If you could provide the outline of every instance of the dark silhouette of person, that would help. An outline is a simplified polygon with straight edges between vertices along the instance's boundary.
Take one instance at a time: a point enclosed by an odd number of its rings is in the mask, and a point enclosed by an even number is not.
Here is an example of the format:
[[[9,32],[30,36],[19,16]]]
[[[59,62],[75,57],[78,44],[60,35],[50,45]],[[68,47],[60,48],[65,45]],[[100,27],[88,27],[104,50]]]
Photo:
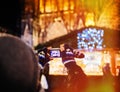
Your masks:
[[[103,70],[103,79],[107,81],[107,80],[111,80],[113,77],[111,72],[110,65],[111,64],[107,63],[103,66],[102,72]]]
[[[105,63],[105,66],[104,64],[102,71],[103,69],[103,83],[107,85],[109,88],[110,86],[112,90],[113,88],[114,92],[116,90],[116,86],[115,79],[113,78],[115,78],[112,74],[110,66],[110,63]]]
[[[48,81],[49,75],[49,61],[51,60],[50,57],[49,53],[50,53],[48,48],[46,47],[44,47],[38,50],[39,63],[41,67],[40,79],[42,75],[45,75],[48,86],[49,86],[49,79]],[[45,92],[48,92],[49,89],[48,88],[43,90],[45,90]]]
[[[75,59],[74,59],[76,55],[75,56],[73,52],[73,48],[72,48],[67,44],[62,44],[60,47],[61,53],[62,61],[65,67],[67,68],[68,74],[67,92],[84,92],[85,88],[86,89],[88,81],[87,76],[84,72],[81,67],[77,65]],[[85,55],[81,54],[81,57],[79,55],[79,58],[83,58],[85,57],[83,56]]]
[[[43,72],[41,72],[47,76],[49,73],[49,63],[48,63],[51,59],[50,60],[49,49],[48,51],[47,47],[43,47],[43,48],[38,50],[39,63],[40,63],[43,68]]]
[[[1,34],[0,32],[0,86],[1,84],[0,89],[1,91],[6,92],[10,91],[11,92],[38,92],[40,87],[39,76],[40,71],[38,66],[38,62],[36,57],[32,49],[25,44],[22,40],[15,36],[8,34]]]

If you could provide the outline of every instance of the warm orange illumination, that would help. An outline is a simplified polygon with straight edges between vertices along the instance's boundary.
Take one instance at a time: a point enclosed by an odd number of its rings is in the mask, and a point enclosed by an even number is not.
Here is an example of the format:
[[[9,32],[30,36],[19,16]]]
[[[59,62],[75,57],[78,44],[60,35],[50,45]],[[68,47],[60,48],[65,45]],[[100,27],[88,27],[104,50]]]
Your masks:
[[[120,54],[116,53],[113,54],[117,56],[115,57],[114,57],[112,52],[114,51],[108,50],[110,51],[105,52],[107,51],[98,51],[88,52],[90,51],[86,52],[88,51],[82,52],[84,53],[86,57],[82,59],[76,58],[75,58],[77,65],[79,65],[84,71],[87,75],[95,75],[100,76],[98,75],[103,75],[103,71],[102,70],[103,66],[107,63],[109,63],[111,68],[111,73],[114,75],[118,75],[115,73],[115,69],[117,68],[113,67],[114,66],[118,66],[120,65],[116,63],[115,65],[113,64],[116,62],[120,62]],[[67,71],[65,67],[62,62],[62,59],[60,58],[55,58],[49,62],[50,66],[50,72],[49,70],[50,75],[67,75]],[[113,60],[114,58],[115,60],[114,62]]]
[[[88,26],[94,26],[95,25],[94,18],[94,14],[92,13],[88,13],[86,16],[86,20],[85,25]]]
[[[119,0],[39,0],[39,4],[35,4],[40,6],[36,6],[36,10],[38,9],[37,13],[38,19],[34,20],[37,21],[41,28],[41,34],[39,31],[38,34],[39,35],[40,35],[37,42],[43,43],[50,40],[46,35],[44,36],[42,36],[45,30],[50,28],[52,24],[53,27],[54,22],[55,19],[60,18],[61,18],[64,25],[64,27],[62,26],[64,28],[66,28],[67,32],[68,33],[77,29],[78,30],[84,27],[91,26],[95,26],[108,28],[116,30],[119,30],[119,19],[120,21],[119,14],[119,10],[117,5]],[[58,34],[60,33],[56,32],[53,32],[56,37],[60,36]],[[58,29],[55,25],[54,27],[56,27],[51,29]],[[61,28],[59,28],[60,30],[58,31],[61,31]],[[40,40],[42,39],[47,39],[45,40]],[[47,31],[47,33],[49,33],[48,30]],[[37,33],[37,30],[35,30],[36,31]]]

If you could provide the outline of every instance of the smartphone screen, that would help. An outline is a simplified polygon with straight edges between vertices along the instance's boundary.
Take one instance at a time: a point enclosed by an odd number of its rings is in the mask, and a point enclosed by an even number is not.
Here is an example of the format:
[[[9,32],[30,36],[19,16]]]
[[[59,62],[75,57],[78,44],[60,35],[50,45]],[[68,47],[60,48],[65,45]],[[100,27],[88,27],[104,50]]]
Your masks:
[[[50,51],[50,57],[55,58],[59,58],[60,56],[60,49],[58,48],[52,48]]]

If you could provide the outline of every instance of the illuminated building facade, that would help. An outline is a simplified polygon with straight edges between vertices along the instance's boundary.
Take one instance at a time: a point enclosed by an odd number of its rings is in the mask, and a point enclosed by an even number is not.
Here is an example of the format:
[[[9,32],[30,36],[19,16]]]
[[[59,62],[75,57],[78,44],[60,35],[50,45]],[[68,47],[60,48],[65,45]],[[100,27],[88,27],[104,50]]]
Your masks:
[[[90,0],[92,1],[86,0],[47,0],[34,0],[34,1],[31,5],[35,7],[32,7],[34,15],[36,16],[34,16],[33,27],[34,25],[33,34],[33,39],[34,45],[38,45],[37,44],[46,42],[50,40],[68,33],[72,31],[77,30],[83,27],[92,26],[104,27],[113,29],[118,30],[119,23],[118,4],[119,0]],[[32,5],[33,4],[35,5]]]
[[[38,5],[38,6],[37,10],[38,14],[37,22],[40,28],[40,31],[42,31],[38,33],[39,37],[37,38],[41,38],[39,40],[40,43],[45,42],[51,40],[51,38],[54,39],[56,37],[61,36],[70,32],[76,29],[80,29],[80,28],[85,26],[85,7],[83,7],[82,2],[83,1],[75,0],[65,0],[67,1],[61,0],[38,0],[40,1],[36,1]]]
[[[35,1],[29,0],[31,1],[26,0],[25,16],[25,20],[27,17],[29,21],[30,18],[30,21],[28,22],[29,26],[28,29],[32,31],[32,37],[33,45],[35,46],[39,44],[40,43],[44,43],[50,40],[54,39],[58,37],[69,33],[73,31],[78,30],[84,27],[92,26],[103,27],[112,29],[116,31],[120,31],[119,26],[120,28],[120,24],[119,19],[120,21],[119,13],[119,9],[118,9],[120,2],[119,0],[33,0]],[[111,65],[113,73],[116,74],[115,66],[116,58],[114,57],[118,57],[117,63],[119,63],[120,65],[120,52],[118,52],[115,55],[113,50],[108,51],[98,52],[85,52],[85,54],[89,57],[84,59],[85,62],[89,61],[91,62],[92,60],[94,65],[97,65],[95,64],[102,66],[103,64],[103,62],[107,62],[112,63]],[[88,46],[88,42],[87,44],[87,48],[89,47],[89,48],[94,47],[94,45],[98,48],[101,48],[102,43],[101,45],[99,38],[102,37],[103,33],[100,34],[102,35],[93,36],[95,37],[91,36],[96,40],[91,40],[90,43],[90,46]],[[94,70],[93,67],[97,67],[93,65],[91,69],[91,63],[84,69],[89,70],[91,70],[88,72],[90,72],[97,69],[95,68]],[[79,45],[79,49],[82,48],[86,48],[86,44],[84,44],[81,48],[81,44],[80,42]],[[51,71],[53,71],[53,68],[55,66],[55,70],[56,69],[56,65],[55,65],[53,66]],[[107,59],[105,56],[108,55],[110,58]],[[92,44],[91,43],[96,42],[98,43]],[[82,64],[84,68],[84,65],[88,65],[86,64]],[[96,60],[99,61],[100,62],[93,62],[96,61]],[[100,56],[99,59],[100,60],[98,60],[98,56]],[[99,32],[98,30],[95,35]],[[87,39],[88,36],[84,38]],[[97,72],[99,72],[99,67],[98,70]],[[90,29],[89,31],[86,32],[90,32]],[[78,36],[81,37],[81,36],[82,35]],[[108,35],[109,37],[111,36],[109,35]],[[84,37],[80,38],[83,39],[83,38]],[[78,39],[79,40],[81,41],[82,40]],[[85,42],[86,41],[82,42],[85,43]],[[55,63],[54,63],[52,64],[57,64]],[[23,20],[24,22],[24,17]]]

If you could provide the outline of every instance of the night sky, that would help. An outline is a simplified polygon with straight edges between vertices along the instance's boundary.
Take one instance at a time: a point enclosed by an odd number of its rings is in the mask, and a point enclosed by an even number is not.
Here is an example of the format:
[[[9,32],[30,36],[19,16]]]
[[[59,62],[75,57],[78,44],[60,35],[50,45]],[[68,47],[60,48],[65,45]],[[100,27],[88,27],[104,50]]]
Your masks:
[[[0,2],[0,27],[2,27],[9,30],[9,32],[13,33],[14,32],[17,30],[17,25],[19,25],[19,22],[21,18],[22,7],[23,7],[22,3],[18,0],[3,0],[1,1]]]

